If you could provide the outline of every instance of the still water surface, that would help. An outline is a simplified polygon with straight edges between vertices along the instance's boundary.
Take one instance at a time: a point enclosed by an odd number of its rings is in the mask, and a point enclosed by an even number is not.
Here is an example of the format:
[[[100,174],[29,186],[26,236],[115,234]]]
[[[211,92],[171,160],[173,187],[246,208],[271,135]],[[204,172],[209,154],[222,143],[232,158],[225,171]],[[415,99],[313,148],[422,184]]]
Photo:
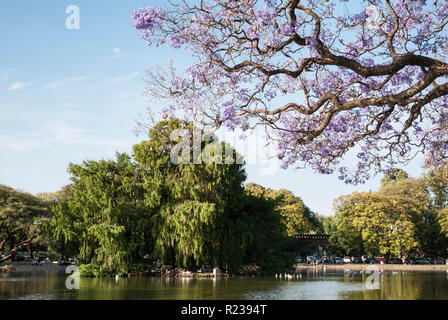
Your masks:
[[[0,274],[0,299],[36,299],[55,300],[78,299],[105,299],[109,300],[122,299],[204,299],[208,300],[217,299],[233,300],[238,299],[312,300],[319,299],[395,299],[448,299],[448,272],[412,272],[393,274],[389,271],[379,277],[380,289],[366,289],[366,276],[358,273],[348,275],[341,271],[323,272],[303,271],[301,279],[291,280],[281,280],[274,277],[236,278],[214,280],[210,279],[195,280],[191,279],[145,278],[105,278],[101,279],[81,278],[79,290],[67,290],[65,284],[67,275],[62,271],[58,271]]]

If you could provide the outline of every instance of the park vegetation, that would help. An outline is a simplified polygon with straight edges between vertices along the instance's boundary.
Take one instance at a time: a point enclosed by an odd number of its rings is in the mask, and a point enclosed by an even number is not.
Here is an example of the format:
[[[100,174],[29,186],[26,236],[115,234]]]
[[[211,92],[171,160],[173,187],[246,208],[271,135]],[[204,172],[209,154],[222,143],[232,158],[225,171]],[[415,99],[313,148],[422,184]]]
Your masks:
[[[170,158],[171,147],[180,141],[171,141],[170,136],[174,129],[184,129],[192,133],[193,127],[190,123],[178,120],[160,122],[150,130],[148,139],[134,146],[133,155],[117,154],[114,160],[85,161],[81,164],[70,164],[71,184],[52,194],[40,194],[36,197],[5,188],[8,193],[2,205],[2,213],[20,217],[13,226],[0,219],[0,226],[5,228],[3,247],[11,252],[4,260],[39,238],[33,234],[40,234],[52,250],[64,258],[76,256],[81,265],[81,273],[88,276],[96,276],[136,272],[162,266],[169,266],[194,270],[204,267],[218,267],[229,272],[240,272],[246,270],[262,272],[280,272],[292,267],[295,255],[290,250],[290,237],[296,233],[311,232],[317,227],[317,216],[297,197],[288,190],[274,191],[255,184],[244,185],[246,178],[243,162],[238,154],[232,149],[233,164],[212,162],[173,163]],[[229,147],[224,142],[214,141],[215,151],[229,157]],[[24,226],[26,236],[11,238],[17,226]],[[211,142],[202,142],[201,149],[205,149]]]
[[[14,256],[19,250],[29,250],[32,256],[32,249],[40,244],[46,244],[44,227],[50,216],[50,213],[47,207],[43,205],[39,198],[27,193],[20,192],[6,186],[0,185],[0,262],[6,261]]]
[[[358,192],[335,199],[334,216],[322,217],[315,214],[298,197],[288,190],[271,190],[255,184],[245,185],[246,175],[240,156],[235,152],[229,157],[225,142],[202,141],[201,150],[213,144],[213,153],[227,159],[222,163],[200,161],[203,155],[188,155],[190,161],[177,164],[170,161],[171,131],[178,129],[195,130],[190,122],[177,120],[163,121],[150,128],[148,140],[134,146],[133,155],[117,154],[115,159],[70,164],[71,184],[56,193],[34,196],[0,185],[0,262],[13,258],[21,249],[32,253],[38,246],[46,245],[65,257],[78,256],[83,274],[93,276],[138,271],[158,264],[194,270],[203,266],[217,266],[230,272],[238,272],[249,266],[257,270],[277,272],[291,267],[295,259],[288,246],[294,234],[314,232],[330,234],[330,251],[342,254],[362,254],[406,257],[413,255],[433,256],[446,255],[448,231],[448,144],[446,138],[448,123],[448,75],[446,31],[448,11],[448,1],[262,0],[206,0],[170,2],[161,7],[141,8],[132,13],[134,26],[148,45],[166,45],[191,52],[193,63],[179,73],[173,62],[167,69],[148,72],[149,97],[169,102],[163,118],[177,119],[176,113],[199,120],[201,128],[237,128],[246,133],[259,125],[265,129],[269,141],[276,144],[276,154],[284,169],[302,163],[322,174],[337,174],[342,181],[353,184],[364,183],[374,173],[385,174],[381,187],[375,192]],[[419,153],[423,154],[428,170],[423,177],[413,178],[395,166],[408,163]],[[354,167],[347,167],[342,160],[349,152],[356,157]]]
[[[448,248],[448,171],[445,166],[429,170],[421,178],[411,178],[404,170],[396,169],[382,179],[380,188],[375,192],[358,192],[340,197],[334,201],[334,216],[323,217],[311,211],[298,196],[285,189],[275,190],[253,183],[246,183],[244,163],[235,150],[230,154],[235,162],[181,162],[175,165],[170,158],[170,150],[178,141],[171,141],[171,132],[181,128],[192,134],[193,125],[180,119],[159,122],[150,130],[148,139],[134,146],[132,155],[117,153],[114,160],[85,161],[81,164],[69,164],[71,184],[54,193],[42,193],[35,196],[0,185],[0,246],[1,262],[12,258],[21,251],[32,253],[44,246],[64,259],[76,256],[81,266],[81,273],[86,276],[98,276],[133,273],[165,266],[193,270],[216,267],[234,273],[249,271],[266,273],[286,271],[293,266],[296,253],[292,251],[292,240],[296,234],[317,233],[330,235],[328,253],[342,255],[384,255],[388,257],[445,256]],[[228,157],[230,147],[223,142],[208,140],[200,144],[203,151],[213,142],[214,151]]]
[[[380,255],[404,258],[419,256],[433,257],[446,256],[448,247],[446,223],[447,219],[448,203],[447,198],[448,183],[445,166],[430,171],[421,178],[410,178],[406,172],[397,168],[394,173],[383,176],[381,188],[375,192],[358,192],[336,199],[334,203],[335,216],[326,218],[323,224],[325,230],[330,236],[330,249],[334,252],[345,255],[367,254],[373,256]]]

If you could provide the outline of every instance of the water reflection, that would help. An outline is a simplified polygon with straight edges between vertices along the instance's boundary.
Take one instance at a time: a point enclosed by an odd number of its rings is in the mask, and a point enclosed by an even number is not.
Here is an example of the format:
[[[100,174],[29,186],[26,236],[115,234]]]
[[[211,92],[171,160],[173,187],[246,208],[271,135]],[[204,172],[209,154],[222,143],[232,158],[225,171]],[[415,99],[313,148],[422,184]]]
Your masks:
[[[341,293],[341,299],[359,299],[370,300],[374,299],[389,300],[411,300],[434,299],[448,299],[448,286],[447,279],[442,272],[410,272],[404,273],[400,272],[396,274],[388,273],[381,275],[381,288],[378,290],[364,290],[347,294],[345,293]]]
[[[379,276],[380,289],[368,290],[366,286],[367,274],[357,271],[329,271],[321,269],[310,269],[288,279],[271,277],[217,279],[163,278],[82,278],[80,284],[80,290],[67,290],[65,286],[66,275],[63,271],[59,272],[54,271],[4,274],[0,274],[0,299],[81,299],[86,300],[105,299],[109,300],[132,299],[231,299],[286,299],[290,300],[315,299],[381,299],[385,300],[394,299],[448,299],[448,272],[394,272],[386,271]]]

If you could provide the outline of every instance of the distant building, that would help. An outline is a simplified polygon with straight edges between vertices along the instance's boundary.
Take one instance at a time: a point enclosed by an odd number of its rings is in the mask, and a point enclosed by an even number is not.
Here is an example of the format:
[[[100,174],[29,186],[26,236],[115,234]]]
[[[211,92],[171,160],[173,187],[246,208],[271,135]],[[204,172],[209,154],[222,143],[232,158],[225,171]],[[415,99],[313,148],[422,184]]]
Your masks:
[[[327,255],[326,250],[328,243],[329,235],[305,234],[296,234],[293,239],[293,250],[296,252],[297,256],[305,257],[314,255],[323,256]]]

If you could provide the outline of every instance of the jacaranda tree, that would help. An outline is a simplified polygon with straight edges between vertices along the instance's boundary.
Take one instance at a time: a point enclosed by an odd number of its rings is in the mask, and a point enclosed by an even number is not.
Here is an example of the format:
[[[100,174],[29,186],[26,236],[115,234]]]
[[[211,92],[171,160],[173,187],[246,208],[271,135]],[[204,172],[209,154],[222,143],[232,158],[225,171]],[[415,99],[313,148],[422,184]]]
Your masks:
[[[277,143],[279,157],[285,168],[299,162],[304,162],[320,173],[329,174],[335,172],[348,183],[359,183],[369,178],[372,172],[387,172],[399,163],[407,162],[418,152],[425,153],[427,164],[436,165],[445,162],[448,154],[447,127],[448,114],[447,47],[448,2],[420,0],[221,0],[186,1],[178,0],[159,8],[140,8],[133,13],[134,25],[148,45],[165,45],[189,50],[193,63],[182,72],[177,72],[173,64],[166,70],[153,71],[149,79],[151,96],[169,99],[169,111],[181,110],[202,120],[206,125],[236,127],[247,130],[256,125],[263,125],[272,141]],[[356,154],[357,164],[352,167],[345,166],[340,159],[350,150]]]

